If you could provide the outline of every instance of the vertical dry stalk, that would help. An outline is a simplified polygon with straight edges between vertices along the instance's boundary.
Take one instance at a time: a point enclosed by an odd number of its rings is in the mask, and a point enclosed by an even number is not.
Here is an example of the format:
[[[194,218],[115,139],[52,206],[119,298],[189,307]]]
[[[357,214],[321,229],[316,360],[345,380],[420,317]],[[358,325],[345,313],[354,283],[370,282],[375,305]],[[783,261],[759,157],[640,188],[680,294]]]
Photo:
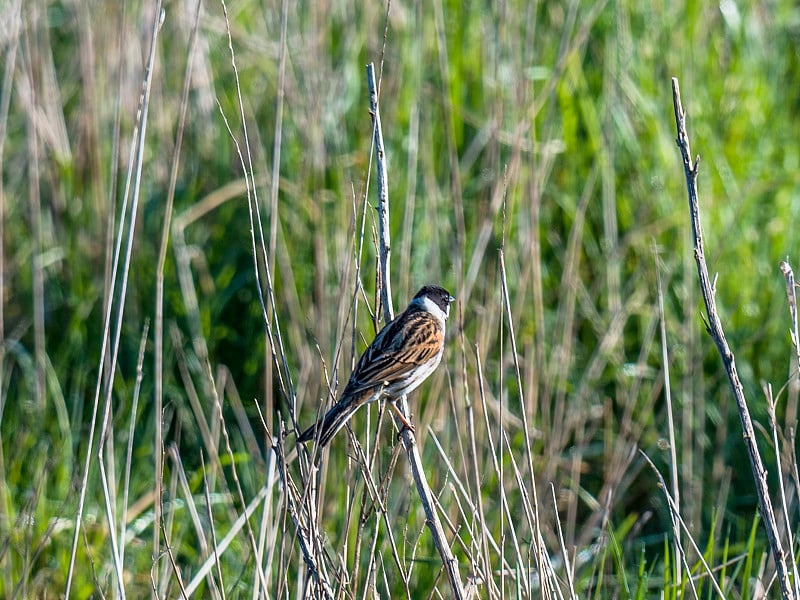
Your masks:
[[[688,196],[694,243],[694,255],[707,317],[706,328],[716,345],[726,371],[735,399],[743,431],[743,437],[748,453],[759,499],[759,507],[776,565],[778,579],[784,599],[795,599],[797,594],[789,576],[785,554],[780,540],[767,482],[767,473],[758,449],[752,422],[741,382],[738,376],[734,358],[726,339],[715,302],[715,286],[710,279],[704,253],[697,187],[698,159],[693,161],[686,125],[686,116],[681,101],[678,78],[672,78],[673,101],[677,132],[676,142],[681,152],[688,192]]]
[[[390,243],[388,221],[389,210],[388,199],[388,181],[378,107],[378,89],[375,81],[374,66],[371,62],[367,67],[367,79],[370,98],[370,112],[373,119],[378,176],[379,213],[381,217],[379,236],[381,266],[380,270],[382,294],[385,322],[389,322],[394,318],[391,300],[389,274]],[[450,584],[454,598],[461,599],[465,597],[456,559],[451,550],[436,510],[433,495],[428,484],[414,433],[407,428],[401,428],[401,438],[407,453],[411,470],[426,516],[426,523],[430,529]],[[399,408],[408,416],[408,409],[406,400],[404,395],[398,403]]]

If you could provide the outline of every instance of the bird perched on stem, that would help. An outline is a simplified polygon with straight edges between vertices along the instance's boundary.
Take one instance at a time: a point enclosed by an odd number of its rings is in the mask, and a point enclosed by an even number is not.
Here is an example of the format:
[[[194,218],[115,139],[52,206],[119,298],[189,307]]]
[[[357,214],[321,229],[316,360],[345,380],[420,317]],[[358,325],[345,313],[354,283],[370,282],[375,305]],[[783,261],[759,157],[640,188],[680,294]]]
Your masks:
[[[446,289],[434,285],[426,285],[419,290],[404,311],[382,329],[360,358],[340,398],[318,422],[298,435],[298,442],[306,442],[317,439],[320,446],[325,446],[361,406],[383,397],[387,398],[405,426],[414,429],[393,403],[402,396],[416,389],[439,365],[443,353],[445,333],[445,323],[449,314],[450,305],[455,299]]]

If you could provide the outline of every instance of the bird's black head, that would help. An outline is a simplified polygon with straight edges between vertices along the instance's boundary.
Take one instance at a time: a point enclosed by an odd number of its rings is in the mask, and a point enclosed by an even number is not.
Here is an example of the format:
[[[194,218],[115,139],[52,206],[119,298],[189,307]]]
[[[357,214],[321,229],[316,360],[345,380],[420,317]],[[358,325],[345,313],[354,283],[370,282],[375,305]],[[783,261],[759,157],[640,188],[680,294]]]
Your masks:
[[[436,285],[426,285],[420,289],[414,297],[412,301],[427,298],[442,310],[445,315],[449,315],[449,306],[455,299],[448,291],[441,287]]]

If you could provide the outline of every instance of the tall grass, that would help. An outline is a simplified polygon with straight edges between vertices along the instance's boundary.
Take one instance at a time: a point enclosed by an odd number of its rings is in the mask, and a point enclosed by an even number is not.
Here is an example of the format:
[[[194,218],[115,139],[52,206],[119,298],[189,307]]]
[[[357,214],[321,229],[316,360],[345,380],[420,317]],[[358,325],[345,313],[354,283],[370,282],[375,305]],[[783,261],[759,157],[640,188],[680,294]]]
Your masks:
[[[796,362],[779,260],[794,261],[799,159],[797,13],[793,3],[498,3],[305,3],[296,6],[240,0],[199,6],[192,2],[168,3],[156,41],[146,128],[137,112],[157,13],[151,2],[72,3],[11,0],[0,7],[3,84],[0,93],[0,597],[39,597],[63,594],[71,577],[71,595],[243,597],[296,597],[312,579],[300,542],[315,543],[319,570],[340,597],[425,597],[450,594],[392,425],[378,405],[362,412],[334,441],[315,475],[293,459],[295,421],[305,427],[342,388],[358,355],[381,325],[375,295],[377,217],[373,178],[366,187],[372,135],[363,66],[383,60],[380,101],[389,170],[393,300],[399,309],[422,283],[441,282],[457,296],[443,365],[410,399],[421,456],[466,587],[482,597],[675,598],[684,597],[769,597],[778,595],[732,399],[713,345],[704,334],[668,77],[680,76],[695,150],[702,154],[700,183],[709,267],[718,274],[717,298],[748,398],[776,501],[784,489],[786,524],[797,540]],[[125,193],[128,168],[142,160],[135,225]],[[114,249],[132,235],[130,270],[112,271]],[[121,316],[118,357],[101,351],[116,341],[104,315]],[[97,389],[111,400],[91,429]],[[668,482],[673,508],[641,450]],[[775,389],[775,433],[763,383]],[[250,236],[264,227],[264,254]],[[161,258],[159,242],[166,223],[169,239]],[[313,530],[299,532],[297,509]],[[264,285],[263,313],[255,273]],[[133,136],[145,132],[138,156]],[[284,480],[276,456],[287,458]]]

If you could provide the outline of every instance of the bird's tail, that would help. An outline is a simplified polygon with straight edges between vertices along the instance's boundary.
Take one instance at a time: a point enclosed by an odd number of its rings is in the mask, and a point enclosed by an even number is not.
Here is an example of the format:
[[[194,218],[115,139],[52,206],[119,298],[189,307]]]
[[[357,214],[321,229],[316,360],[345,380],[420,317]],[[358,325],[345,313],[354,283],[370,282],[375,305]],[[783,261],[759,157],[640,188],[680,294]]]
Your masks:
[[[345,425],[359,407],[365,404],[374,397],[374,393],[366,393],[357,397],[343,398],[331,407],[322,419],[301,433],[297,438],[298,442],[308,442],[316,439],[320,447],[326,446],[340,429]]]

